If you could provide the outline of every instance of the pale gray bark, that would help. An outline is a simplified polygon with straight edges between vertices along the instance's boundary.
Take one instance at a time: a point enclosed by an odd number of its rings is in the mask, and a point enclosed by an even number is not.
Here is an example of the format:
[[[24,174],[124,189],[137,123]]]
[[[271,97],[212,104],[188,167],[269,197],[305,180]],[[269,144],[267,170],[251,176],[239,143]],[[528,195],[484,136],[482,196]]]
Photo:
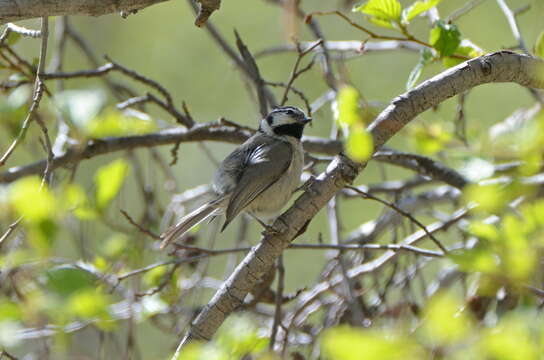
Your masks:
[[[0,24],[20,20],[46,16],[75,15],[98,16],[113,13],[129,14],[155,4],[163,2],[168,0],[58,0],[54,1],[46,0],[0,0]]]
[[[353,181],[360,171],[364,169],[367,164],[357,164],[343,156],[338,156],[320,176],[311,183],[306,190],[285,213],[278,218],[273,225],[277,233],[264,236],[260,243],[251,251],[221,287],[195,320],[188,332],[179,345],[174,358],[178,357],[183,347],[193,339],[210,340],[223,321],[243,302],[245,297],[264,274],[268,272],[276,260],[297,234],[334,195],[338,191]],[[377,150],[403,127],[421,113],[451,97],[481,84],[499,82],[514,82],[526,87],[537,88],[544,88],[544,64],[542,60],[506,51],[502,51],[473,59],[448,70],[424,82],[414,89],[396,98],[377,118],[369,127]],[[351,278],[365,272],[360,269],[354,269],[348,273]]]

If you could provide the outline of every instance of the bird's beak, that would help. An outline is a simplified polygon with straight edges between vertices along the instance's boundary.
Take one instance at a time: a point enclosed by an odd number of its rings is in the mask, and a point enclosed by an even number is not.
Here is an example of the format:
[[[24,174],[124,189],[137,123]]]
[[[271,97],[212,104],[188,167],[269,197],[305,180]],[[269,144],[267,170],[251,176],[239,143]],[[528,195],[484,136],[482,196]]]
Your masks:
[[[305,117],[302,121],[302,123],[306,125],[307,124],[311,122],[312,120],[313,119],[309,117]]]

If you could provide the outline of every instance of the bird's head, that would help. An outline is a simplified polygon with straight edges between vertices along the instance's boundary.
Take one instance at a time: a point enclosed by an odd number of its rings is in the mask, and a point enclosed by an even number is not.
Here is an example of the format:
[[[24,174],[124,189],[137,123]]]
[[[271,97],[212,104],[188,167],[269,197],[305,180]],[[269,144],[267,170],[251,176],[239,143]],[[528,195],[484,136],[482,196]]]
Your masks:
[[[305,125],[309,123],[311,120],[303,111],[296,107],[290,106],[285,106],[283,107],[276,107],[261,121],[260,128],[261,131],[269,135],[284,136],[291,136],[300,139]]]

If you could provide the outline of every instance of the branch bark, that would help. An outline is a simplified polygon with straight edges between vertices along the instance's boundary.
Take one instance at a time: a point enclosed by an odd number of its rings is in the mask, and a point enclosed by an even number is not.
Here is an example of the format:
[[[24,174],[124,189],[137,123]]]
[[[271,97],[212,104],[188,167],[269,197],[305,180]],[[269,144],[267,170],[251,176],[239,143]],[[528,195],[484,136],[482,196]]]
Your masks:
[[[155,4],[167,1],[168,0],[59,0],[55,1],[39,0],[0,0],[0,24],[20,20],[46,16],[76,15],[97,16],[113,13],[120,13],[124,16]]]
[[[237,308],[243,303],[245,297],[263,275],[268,272],[282,252],[323,206],[340,190],[346,185],[351,183],[367,165],[355,163],[346,157],[339,155],[328,167],[326,171],[319,175],[289,209],[274,222],[275,233],[265,235],[259,244],[255,246],[221,287],[194,321],[191,327],[177,348],[174,359],[178,358],[184,346],[194,340],[210,340],[223,321]],[[369,127],[377,151],[386,142],[419,114],[451,97],[481,84],[497,82],[514,82],[527,87],[544,88],[544,72],[544,61],[535,58],[506,51],[502,51],[470,60],[446,71],[424,82],[414,89],[396,98],[377,118]]]

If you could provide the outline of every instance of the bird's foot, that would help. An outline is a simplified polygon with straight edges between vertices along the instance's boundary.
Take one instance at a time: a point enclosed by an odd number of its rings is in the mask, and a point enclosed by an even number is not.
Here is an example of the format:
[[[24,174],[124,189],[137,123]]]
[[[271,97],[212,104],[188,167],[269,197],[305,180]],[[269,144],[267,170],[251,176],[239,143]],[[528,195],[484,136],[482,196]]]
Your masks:
[[[294,191],[294,192],[303,191],[307,191],[312,183],[315,181],[316,177],[313,175],[311,175],[307,180],[306,182],[305,182]]]

